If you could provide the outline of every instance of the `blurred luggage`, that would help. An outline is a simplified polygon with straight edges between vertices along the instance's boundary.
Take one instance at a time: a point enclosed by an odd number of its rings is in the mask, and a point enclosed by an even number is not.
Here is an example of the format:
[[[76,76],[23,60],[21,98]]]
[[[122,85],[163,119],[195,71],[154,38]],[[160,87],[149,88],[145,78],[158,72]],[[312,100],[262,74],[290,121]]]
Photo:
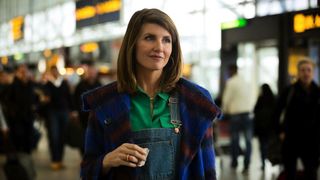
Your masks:
[[[82,139],[84,135],[82,134],[84,133],[79,122],[78,121],[70,120],[69,120],[66,127],[65,142],[68,145],[73,148],[81,148],[83,145],[83,141]]]
[[[282,152],[281,154],[282,143],[279,137],[275,134],[276,135],[272,135],[270,138],[267,150],[267,158],[271,163],[274,166],[282,163]]]

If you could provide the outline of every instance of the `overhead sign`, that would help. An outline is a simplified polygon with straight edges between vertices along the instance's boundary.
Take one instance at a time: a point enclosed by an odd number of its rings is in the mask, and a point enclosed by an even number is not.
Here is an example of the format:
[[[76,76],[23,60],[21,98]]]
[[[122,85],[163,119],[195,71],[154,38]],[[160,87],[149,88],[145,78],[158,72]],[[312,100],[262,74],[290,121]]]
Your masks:
[[[295,14],[293,18],[293,28],[295,33],[302,33],[309,30],[313,29],[317,29],[320,28],[320,13],[314,14],[304,15],[306,14],[298,13],[300,14]]]
[[[1,64],[3,65],[7,65],[8,63],[8,57],[6,56],[2,57],[1,58]]]
[[[116,21],[120,20],[121,0],[94,0],[90,1],[86,0],[78,0],[80,1],[76,1],[76,26],[77,28],[81,28],[87,26],[94,25],[107,22]]]
[[[81,45],[80,48],[81,51],[85,53],[90,53],[96,51],[98,48],[98,44],[94,42],[89,42],[91,43],[86,43]]]
[[[10,20],[11,27],[11,31],[12,35],[14,41],[18,41],[22,39],[23,39],[24,25],[24,18],[23,16],[19,16],[17,17],[16,17]]]
[[[223,30],[237,28],[245,27],[247,24],[247,20],[242,18],[243,19],[238,19],[233,21],[227,22],[222,23],[221,25],[221,29]]]

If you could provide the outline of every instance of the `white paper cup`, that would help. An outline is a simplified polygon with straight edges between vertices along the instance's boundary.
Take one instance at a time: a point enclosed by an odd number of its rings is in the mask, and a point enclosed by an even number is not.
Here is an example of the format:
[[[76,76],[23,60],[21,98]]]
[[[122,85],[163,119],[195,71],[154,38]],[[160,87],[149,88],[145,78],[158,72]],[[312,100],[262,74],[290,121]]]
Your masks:
[[[142,160],[143,161],[139,161],[137,165],[139,167],[140,167],[144,166],[146,161]],[[145,150],[147,155],[145,156],[148,156],[149,150],[148,148],[144,148],[144,150]]]

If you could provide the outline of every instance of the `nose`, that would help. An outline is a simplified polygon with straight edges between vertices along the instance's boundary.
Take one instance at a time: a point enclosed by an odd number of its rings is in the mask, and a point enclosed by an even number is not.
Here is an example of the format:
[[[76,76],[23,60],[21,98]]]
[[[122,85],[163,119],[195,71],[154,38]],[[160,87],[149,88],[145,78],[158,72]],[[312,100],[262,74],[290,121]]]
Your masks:
[[[162,40],[159,39],[155,41],[154,46],[154,50],[157,51],[162,51],[163,49],[163,44]]]

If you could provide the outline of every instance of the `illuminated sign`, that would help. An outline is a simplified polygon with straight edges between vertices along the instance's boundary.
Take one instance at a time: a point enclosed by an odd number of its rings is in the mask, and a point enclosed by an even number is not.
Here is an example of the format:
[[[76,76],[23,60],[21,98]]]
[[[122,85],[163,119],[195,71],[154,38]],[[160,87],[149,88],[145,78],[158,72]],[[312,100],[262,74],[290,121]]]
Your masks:
[[[298,14],[294,15],[293,22],[293,26],[295,34],[296,33],[302,33],[308,30],[320,28],[320,14],[305,15],[300,13],[301,14]]]
[[[247,20],[245,19],[238,19],[233,21],[227,22],[225,22],[221,24],[221,29],[223,30],[237,28],[245,27],[247,24]]]
[[[83,7],[79,9],[76,10],[76,19],[77,21],[85,19],[88,19],[94,17],[96,15],[96,11],[94,7],[92,6],[86,6],[84,7]]]
[[[5,56],[1,58],[1,64],[6,65],[8,64],[8,58],[9,57]]]
[[[91,43],[86,43],[80,46],[80,50],[85,53],[90,53],[96,51],[98,48],[98,44],[93,42]]]
[[[82,0],[78,0],[80,1],[76,1],[76,24],[77,28],[80,28],[86,26],[93,25],[106,22],[116,21],[120,19],[121,0],[98,0],[94,1]]]
[[[13,18],[10,22],[12,30],[11,33],[12,31],[12,36],[14,41],[17,41],[22,39],[23,38],[23,34],[24,20],[23,16],[20,16]]]
[[[121,8],[121,4],[120,0],[109,0],[111,1],[107,1],[100,3],[99,2],[96,6],[96,10],[97,14],[103,14],[119,11]]]

